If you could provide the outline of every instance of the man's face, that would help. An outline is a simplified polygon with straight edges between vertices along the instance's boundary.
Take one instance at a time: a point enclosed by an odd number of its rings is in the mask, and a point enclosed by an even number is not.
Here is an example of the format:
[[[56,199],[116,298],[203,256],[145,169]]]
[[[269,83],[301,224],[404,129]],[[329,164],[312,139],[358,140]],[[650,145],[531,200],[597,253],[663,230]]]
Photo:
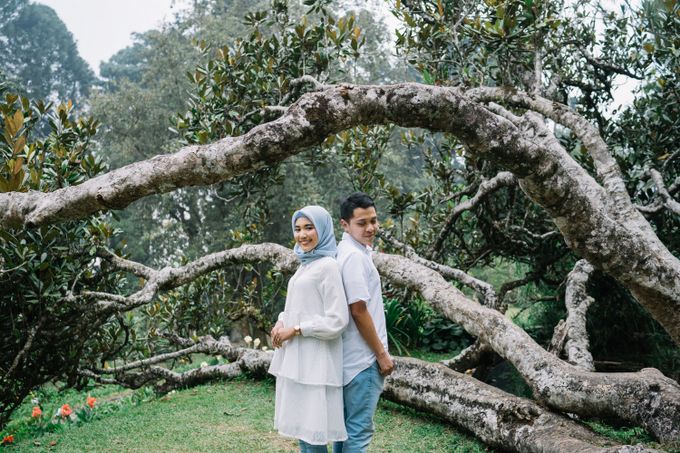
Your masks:
[[[345,232],[346,232],[353,238],[360,243],[364,245],[372,246],[374,239],[379,227],[376,210],[374,206],[367,208],[355,208],[352,216],[348,222],[341,218],[341,224]]]

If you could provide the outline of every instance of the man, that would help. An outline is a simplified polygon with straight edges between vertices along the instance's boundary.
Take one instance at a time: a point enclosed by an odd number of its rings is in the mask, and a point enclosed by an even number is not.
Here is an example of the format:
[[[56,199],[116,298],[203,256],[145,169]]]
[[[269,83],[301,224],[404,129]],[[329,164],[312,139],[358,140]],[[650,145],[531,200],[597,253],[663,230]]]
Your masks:
[[[347,441],[334,443],[333,453],[360,453],[366,452],[374,431],[373,418],[384,383],[384,377],[392,372],[394,364],[389,354],[380,278],[371,257],[373,242],[379,226],[374,202],[367,194],[358,192],[350,195],[341,204],[341,224],[345,232],[338,246],[337,260],[341,270],[346,295],[350,310],[349,324],[343,335],[343,392],[345,421],[348,437]]]

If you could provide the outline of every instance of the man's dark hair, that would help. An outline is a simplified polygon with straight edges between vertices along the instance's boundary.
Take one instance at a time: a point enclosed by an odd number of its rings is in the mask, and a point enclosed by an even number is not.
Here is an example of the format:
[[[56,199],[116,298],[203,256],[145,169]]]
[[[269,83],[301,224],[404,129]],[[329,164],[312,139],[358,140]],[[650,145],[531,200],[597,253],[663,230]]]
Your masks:
[[[365,209],[371,207],[375,207],[373,199],[365,193],[361,192],[355,192],[346,197],[341,203],[340,208],[340,218],[348,222],[349,222],[353,215],[354,209],[359,208]]]

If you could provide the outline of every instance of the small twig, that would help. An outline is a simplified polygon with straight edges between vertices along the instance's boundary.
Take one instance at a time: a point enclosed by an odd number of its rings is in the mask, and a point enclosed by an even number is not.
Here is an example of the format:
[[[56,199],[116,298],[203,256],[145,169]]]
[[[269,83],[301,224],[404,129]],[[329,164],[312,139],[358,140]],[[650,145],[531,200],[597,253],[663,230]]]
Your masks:
[[[586,49],[582,47],[578,41],[574,40],[565,41],[565,44],[571,44],[575,46],[583,56],[591,65],[608,73],[614,73],[627,76],[637,80],[643,80],[645,76],[641,76],[634,73],[625,68],[605,62],[596,58]]]
[[[680,215],[680,203],[672,198],[669,192],[666,188],[664,184],[662,175],[658,171],[654,169],[650,169],[648,173],[655,184],[658,192],[660,196],[663,201],[663,205],[668,209],[677,214]]]
[[[426,259],[436,260],[441,253],[440,252],[444,242],[450,233],[453,225],[458,217],[465,211],[472,209],[481,202],[484,198],[502,187],[512,185],[516,183],[516,178],[511,172],[501,172],[489,180],[485,180],[480,183],[477,193],[471,198],[459,204],[451,211],[437,237],[426,254]]]
[[[275,113],[279,113],[284,114],[288,111],[288,107],[283,106],[279,105],[274,105],[276,106],[266,106],[261,109],[264,112]]]
[[[33,326],[28,335],[26,342],[13,361],[13,362],[8,371],[4,374],[3,380],[6,380],[14,372],[23,356],[29,351],[32,345],[34,339],[38,331],[43,324],[47,319],[47,315],[43,315],[40,319],[37,324]]]
[[[456,280],[481,294],[483,297],[485,305],[491,308],[496,308],[497,303],[497,298],[492,286],[486,282],[475,278],[461,270],[437,263],[433,261],[420,257],[412,247],[399,241],[386,231],[381,230],[379,234],[384,239],[389,242],[397,248],[402,250],[403,254],[408,258],[437,272],[444,277]]]
[[[0,274],[8,273],[16,270],[22,267],[27,264],[27,261],[24,261],[24,262],[18,265],[13,268],[7,269],[0,269]]]

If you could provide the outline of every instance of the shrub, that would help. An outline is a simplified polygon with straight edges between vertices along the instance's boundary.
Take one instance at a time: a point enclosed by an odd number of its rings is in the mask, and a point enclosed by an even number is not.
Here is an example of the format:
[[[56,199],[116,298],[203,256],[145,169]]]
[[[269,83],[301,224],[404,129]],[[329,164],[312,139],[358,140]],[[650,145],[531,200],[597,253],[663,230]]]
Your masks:
[[[0,319],[0,429],[13,410],[33,388],[54,378],[63,377],[72,384],[76,381],[76,370],[81,358],[89,353],[88,343],[96,329],[106,320],[89,309],[89,302],[67,297],[72,290],[76,294],[83,288],[94,290],[109,290],[117,285],[117,279],[96,267],[96,246],[107,242],[114,232],[101,216],[94,216],[87,219],[27,229],[0,229]],[[51,191],[80,183],[104,170],[101,159],[87,151],[98,124],[93,118],[75,119],[71,102],[57,106],[7,93],[4,86],[0,87],[0,147],[0,192]]]

